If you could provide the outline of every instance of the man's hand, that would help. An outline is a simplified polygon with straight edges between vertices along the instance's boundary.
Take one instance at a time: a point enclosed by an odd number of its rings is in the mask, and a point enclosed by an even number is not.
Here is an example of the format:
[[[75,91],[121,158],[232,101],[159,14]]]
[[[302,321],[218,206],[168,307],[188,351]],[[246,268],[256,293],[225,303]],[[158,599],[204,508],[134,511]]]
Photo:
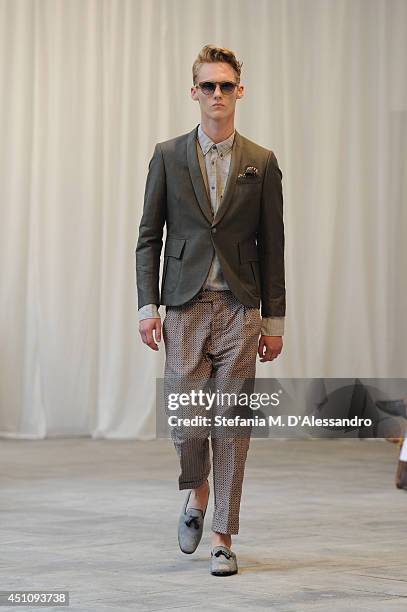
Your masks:
[[[161,318],[147,318],[139,321],[139,330],[143,343],[147,345],[152,349],[157,351],[159,348],[156,342],[161,342]],[[155,329],[155,338],[154,340],[153,333]]]
[[[281,353],[283,345],[282,336],[269,336],[261,335],[258,348],[258,353],[260,357],[260,361],[263,362],[271,361],[275,359]]]

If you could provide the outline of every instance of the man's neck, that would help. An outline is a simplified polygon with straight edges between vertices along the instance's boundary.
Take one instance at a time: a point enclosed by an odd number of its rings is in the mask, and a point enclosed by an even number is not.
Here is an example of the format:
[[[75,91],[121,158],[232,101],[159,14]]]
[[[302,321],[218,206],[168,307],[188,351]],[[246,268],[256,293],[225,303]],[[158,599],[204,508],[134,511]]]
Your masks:
[[[202,129],[205,133],[214,143],[218,143],[224,141],[230,136],[231,136],[234,130],[234,122],[233,117],[226,123],[220,123],[217,121],[206,120],[202,116],[200,124]]]

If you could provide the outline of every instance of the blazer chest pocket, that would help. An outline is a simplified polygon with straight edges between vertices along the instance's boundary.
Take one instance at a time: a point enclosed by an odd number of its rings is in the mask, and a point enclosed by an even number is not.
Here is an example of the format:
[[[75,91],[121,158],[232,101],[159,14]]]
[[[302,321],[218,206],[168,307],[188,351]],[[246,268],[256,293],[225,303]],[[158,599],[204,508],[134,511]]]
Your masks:
[[[246,176],[248,177],[243,177],[237,178],[236,183],[237,185],[242,184],[249,184],[256,185],[260,184],[264,181],[263,180],[262,176],[250,177],[252,176]]]
[[[256,242],[252,239],[243,241],[238,243],[240,266],[240,277],[243,282],[245,281],[255,286],[257,295],[259,298],[261,288],[258,251]]]
[[[165,291],[170,292],[174,291],[178,283],[182,264],[182,260],[186,239],[167,236],[164,251],[164,261],[162,287]]]

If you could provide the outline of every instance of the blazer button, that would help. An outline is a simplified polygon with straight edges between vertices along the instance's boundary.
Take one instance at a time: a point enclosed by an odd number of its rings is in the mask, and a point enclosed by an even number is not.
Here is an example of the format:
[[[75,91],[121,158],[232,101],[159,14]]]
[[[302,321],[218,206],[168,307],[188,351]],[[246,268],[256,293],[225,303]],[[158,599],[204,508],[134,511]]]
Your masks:
[[[213,229],[212,227],[212,233],[216,233],[217,229],[215,226]]]

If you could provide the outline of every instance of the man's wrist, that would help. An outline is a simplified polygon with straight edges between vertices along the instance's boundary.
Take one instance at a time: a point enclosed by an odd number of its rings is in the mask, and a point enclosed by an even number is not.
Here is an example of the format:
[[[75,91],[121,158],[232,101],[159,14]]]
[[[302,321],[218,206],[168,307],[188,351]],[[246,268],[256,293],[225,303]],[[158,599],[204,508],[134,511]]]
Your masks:
[[[138,315],[139,321],[149,318],[161,318],[158,310],[158,306],[155,304],[146,304],[138,310]]]
[[[263,317],[261,325],[261,335],[268,336],[278,336],[280,337],[284,335],[285,317]]]

